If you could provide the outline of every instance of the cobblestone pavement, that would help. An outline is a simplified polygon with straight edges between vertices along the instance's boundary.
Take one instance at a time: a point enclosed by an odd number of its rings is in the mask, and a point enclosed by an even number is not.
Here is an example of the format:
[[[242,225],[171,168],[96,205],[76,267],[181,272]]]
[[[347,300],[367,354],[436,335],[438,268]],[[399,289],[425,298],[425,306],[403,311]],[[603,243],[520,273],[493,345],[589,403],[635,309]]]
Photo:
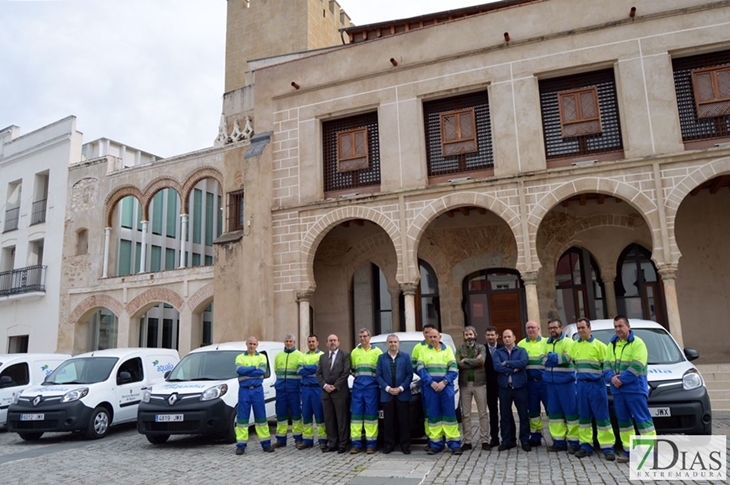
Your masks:
[[[0,482],[11,484],[141,484],[150,485],[181,484],[221,484],[250,483],[255,485],[278,484],[412,485],[425,484],[526,484],[530,483],[601,484],[628,483],[628,465],[608,462],[598,455],[581,459],[562,454],[548,454],[544,446],[527,453],[517,449],[502,452],[474,449],[456,457],[447,452],[432,456],[426,455],[421,444],[414,444],[412,454],[407,456],[397,452],[387,455],[378,452],[374,455],[322,453],[317,449],[297,450],[291,445],[272,454],[264,453],[253,437],[244,456],[234,456],[234,446],[198,437],[173,437],[166,445],[151,445],[131,424],[112,429],[106,438],[96,441],[85,441],[80,436],[67,434],[47,434],[38,442],[24,442],[14,433],[0,432]],[[715,414],[713,432],[730,436],[730,413]]]

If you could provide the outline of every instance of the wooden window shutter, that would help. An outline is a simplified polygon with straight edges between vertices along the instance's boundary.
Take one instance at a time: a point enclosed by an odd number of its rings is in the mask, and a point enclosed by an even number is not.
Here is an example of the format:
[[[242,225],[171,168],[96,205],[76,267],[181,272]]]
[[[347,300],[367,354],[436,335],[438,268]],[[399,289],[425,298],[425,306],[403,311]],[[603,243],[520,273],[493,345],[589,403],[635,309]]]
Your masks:
[[[692,77],[697,113],[697,118],[709,118],[730,115],[730,66],[718,66],[709,68],[693,70]]]
[[[563,138],[568,138],[596,134],[600,134],[602,130],[598,100],[597,88],[595,87],[585,88],[558,93],[561,125]]]
[[[442,155],[443,157],[454,156],[478,151],[476,133],[475,108],[469,108],[467,109],[440,114]]]
[[[350,130],[337,133],[337,172],[347,172],[369,168],[368,151],[368,131],[367,127]]]

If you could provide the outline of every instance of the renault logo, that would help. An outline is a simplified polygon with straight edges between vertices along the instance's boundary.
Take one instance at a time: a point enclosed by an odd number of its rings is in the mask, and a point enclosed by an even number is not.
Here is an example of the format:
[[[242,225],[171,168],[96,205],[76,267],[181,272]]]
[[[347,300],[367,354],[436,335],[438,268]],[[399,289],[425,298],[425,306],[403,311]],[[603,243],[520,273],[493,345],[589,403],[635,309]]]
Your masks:
[[[40,394],[33,399],[32,404],[34,407],[39,405],[42,399],[42,397]]]
[[[178,395],[175,393],[174,393],[168,398],[168,402],[170,406],[173,406],[176,402],[178,399]]]

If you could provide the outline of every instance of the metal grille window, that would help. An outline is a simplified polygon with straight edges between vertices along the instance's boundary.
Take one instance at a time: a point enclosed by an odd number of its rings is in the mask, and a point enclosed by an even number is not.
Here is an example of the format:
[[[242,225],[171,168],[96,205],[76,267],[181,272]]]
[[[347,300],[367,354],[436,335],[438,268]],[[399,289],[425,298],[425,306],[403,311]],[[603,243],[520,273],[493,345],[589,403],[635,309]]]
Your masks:
[[[228,197],[228,230],[229,232],[243,229],[244,225],[244,190],[239,190],[237,191],[229,192]]]
[[[5,211],[5,220],[3,232],[6,232],[18,229],[19,213],[19,206],[14,208],[10,208]]]
[[[730,137],[730,50],[678,59],[673,59],[673,70],[682,137],[684,142],[698,142]]]
[[[423,103],[428,169],[429,176],[446,175],[493,168],[493,152],[490,115],[487,92],[483,91],[460,96],[432,101]]]
[[[606,69],[593,72],[540,81],[539,85],[546,153],[547,159],[569,158],[592,154],[619,152],[623,151],[616,87],[613,70]]]
[[[324,190],[325,192],[380,185],[380,170],[378,116],[376,112],[346,118],[323,122],[322,127],[323,136]]]
[[[33,202],[32,208],[31,225],[42,223],[46,221],[46,217],[47,199],[43,199],[38,201]]]

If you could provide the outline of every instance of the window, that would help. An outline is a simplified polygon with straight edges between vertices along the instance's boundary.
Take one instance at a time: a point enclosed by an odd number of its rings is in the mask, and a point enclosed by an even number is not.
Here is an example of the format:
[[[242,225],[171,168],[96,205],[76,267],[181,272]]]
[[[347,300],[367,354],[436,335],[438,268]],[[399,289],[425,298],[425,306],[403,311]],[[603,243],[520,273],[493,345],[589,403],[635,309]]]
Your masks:
[[[419,260],[419,265],[420,279],[416,301],[418,307],[416,313],[416,330],[422,330],[424,324],[429,323],[433,324],[439,330],[441,330],[440,319],[440,304],[438,282],[436,274],[432,267],[424,261]]]
[[[377,111],[341,119],[326,121],[322,123],[323,142],[324,184],[324,191],[329,192],[370,186],[374,187],[380,185],[380,170],[378,116]]]
[[[8,353],[28,353],[29,335],[23,335],[21,336],[13,336],[9,337],[8,344]]]
[[[663,284],[651,258],[651,253],[640,245],[632,244],[625,249],[619,259],[617,266],[617,277],[614,284],[618,309],[618,313],[626,316],[630,319],[635,318],[652,320],[666,326],[666,310],[663,300]]]
[[[117,347],[118,322],[116,315],[106,308],[102,308],[95,312],[89,321],[89,351],[109,349]]]
[[[135,198],[131,196],[128,196],[122,199],[121,218],[121,226],[125,228],[132,229],[134,222],[134,212]]]
[[[566,251],[559,260],[556,267],[555,282],[556,286],[558,317],[565,323],[575,322],[579,317],[598,318],[606,318],[603,296],[603,286],[597,266],[590,252],[582,248],[573,247]]]
[[[118,270],[117,272],[118,276],[123,276],[131,274],[132,262],[132,241],[122,239],[120,242],[119,251]]]
[[[241,190],[228,193],[228,230],[231,231],[242,230],[244,226],[244,191]]]
[[[676,59],[672,61],[675,86],[682,138],[688,148],[712,147],[720,139],[730,139],[730,50],[717,52]]]
[[[143,380],[144,376],[141,358],[137,357],[128,360],[121,365],[118,370],[117,375],[117,380],[118,384],[126,384],[134,382],[139,382]],[[130,374],[131,380],[123,381],[125,382],[120,381],[121,373],[126,372]]]
[[[171,238],[176,238],[176,230],[179,216],[178,211],[178,195],[176,191],[169,189],[164,189],[167,191],[166,232],[166,237]]]
[[[1,387],[14,387],[29,384],[30,381],[29,376],[29,369],[27,363],[21,363],[12,365],[5,369],[0,375],[0,379],[7,376],[12,380],[6,385]]]
[[[46,221],[46,211],[48,195],[48,187],[49,171],[44,171],[46,172],[36,174],[31,217],[31,225],[42,223]]]
[[[164,192],[170,189],[164,189],[156,193],[153,197],[151,205],[151,226],[152,234],[157,235],[162,235],[163,219],[163,213]]]
[[[723,116],[730,114],[730,66],[716,66],[716,67],[694,70],[692,72],[692,79],[698,118],[709,118]]]
[[[172,248],[166,248],[165,253],[165,270],[171,270],[176,268],[175,262],[176,250]]]
[[[22,180],[18,180],[18,181],[10,183],[7,190],[7,197],[3,233],[17,229],[19,220],[22,186]]]
[[[161,246],[152,245],[151,249],[150,260],[150,272],[156,272],[161,270]]]
[[[560,116],[564,138],[568,138],[601,133],[601,127],[597,91],[596,87],[591,87],[586,89],[574,90],[561,93],[558,94],[559,100]]]
[[[429,101],[423,103],[428,172],[430,177],[491,169],[493,165],[493,153],[490,115],[487,92],[483,91],[454,97]]]
[[[199,189],[194,189],[193,194],[193,213],[192,217],[193,239],[193,244],[201,244],[202,211],[202,191]]]
[[[517,339],[521,339],[523,335],[522,331],[526,313],[524,290],[519,272],[505,268],[492,268],[477,271],[466,276],[462,282],[463,304],[466,325],[474,326],[477,330],[477,336],[483,336],[488,326],[495,326],[500,334],[506,329],[512,329]]]
[[[548,166],[561,166],[549,161],[557,159],[573,159],[578,157],[608,154],[603,159],[615,159],[617,153],[623,152],[623,146],[614,73],[611,68],[599,71],[543,80],[539,84],[546,156],[548,160]]]

